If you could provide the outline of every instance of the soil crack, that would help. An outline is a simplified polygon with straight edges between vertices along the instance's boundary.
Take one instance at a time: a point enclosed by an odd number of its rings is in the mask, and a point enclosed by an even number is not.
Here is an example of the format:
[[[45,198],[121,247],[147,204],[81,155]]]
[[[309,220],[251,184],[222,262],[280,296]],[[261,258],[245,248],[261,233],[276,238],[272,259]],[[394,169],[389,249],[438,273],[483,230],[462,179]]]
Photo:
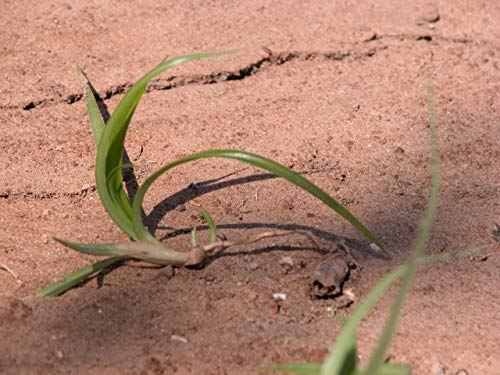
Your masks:
[[[154,91],[163,91],[193,84],[216,84],[222,82],[238,80],[243,80],[257,74],[263,70],[272,66],[278,66],[283,65],[292,61],[312,61],[316,60],[325,61],[341,61],[349,57],[356,59],[368,58],[374,55],[378,51],[387,49],[387,46],[373,47],[367,51],[361,52],[282,52],[278,54],[264,57],[236,71],[224,71],[204,75],[182,76],[171,76],[166,78],[154,80],[148,86],[146,93]],[[22,109],[28,111],[34,109],[47,107],[60,104],[73,104],[82,100],[83,94],[71,94],[64,98],[53,98],[36,101],[32,101],[22,106]],[[120,85],[114,86],[104,92],[101,96],[104,101],[112,98],[116,95],[124,94],[132,85],[132,83],[126,83]]]
[[[181,76],[172,76],[151,81],[145,93],[168,90],[193,84],[197,85],[204,84],[215,84],[228,81],[243,80],[273,66],[280,66],[293,61],[342,61],[349,57],[355,60],[369,58],[378,52],[387,49],[390,45],[381,45],[362,52],[354,52],[350,50],[343,52],[298,52],[284,51],[275,55],[271,54],[245,66],[236,71],[224,71],[203,75]],[[433,33],[411,34],[378,34],[374,32],[372,36],[351,45],[356,46],[383,40],[393,40],[417,42],[437,40],[450,43],[469,44],[474,44],[472,40],[463,38],[453,38],[436,35],[430,35]],[[34,109],[43,108],[66,103],[70,105],[81,101],[83,97],[82,92],[64,97],[50,98],[35,101],[31,101],[21,106],[15,106],[0,107],[4,109],[16,109],[20,107],[27,111]],[[130,82],[113,86],[101,94],[102,100],[107,100],[124,93],[134,84]]]
[[[88,187],[84,188],[79,191],[75,192],[34,192],[30,191],[12,192],[4,192],[0,193],[0,199],[14,199],[18,198],[27,199],[41,200],[54,199],[67,198],[82,197],[86,197],[87,194],[96,190],[96,186],[93,185]]]

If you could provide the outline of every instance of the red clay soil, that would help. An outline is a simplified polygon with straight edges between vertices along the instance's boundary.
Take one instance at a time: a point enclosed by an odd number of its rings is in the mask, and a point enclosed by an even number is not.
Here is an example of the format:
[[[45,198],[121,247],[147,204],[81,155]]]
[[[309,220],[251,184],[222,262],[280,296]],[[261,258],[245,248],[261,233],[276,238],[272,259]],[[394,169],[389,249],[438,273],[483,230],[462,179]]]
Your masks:
[[[0,25],[0,263],[16,272],[23,285],[17,284],[11,274],[0,269],[0,374],[93,373],[120,374],[252,374],[259,365],[324,359],[341,326],[332,316],[348,316],[380,278],[406,260],[430,189],[430,138],[425,100],[427,74],[434,76],[443,164],[443,185],[438,216],[426,254],[444,253],[472,247],[480,254],[419,270],[390,351],[391,361],[411,363],[416,374],[492,374],[500,368],[499,242],[491,232],[499,221],[500,93],[500,4],[495,1],[254,1],[250,2],[196,1],[75,2],[58,0],[8,2],[2,6]],[[185,166],[157,181],[145,203],[149,226],[172,246],[188,248],[190,227],[200,224],[199,235],[206,241],[209,235],[194,210],[201,205],[212,213],[223,235],[232,240],[268,230],[306,229],[320,238],[322,253],[300,237],[286,237],[225,251],[199,269],[154,268],[129,262],[57,298],[36,297],[39,289],[96,259],[68,250],[52,240],[53,236],[88,243],[127,240],[107,216],[99,201],[94,182],[95,149],[75,64],[83,67],[112,112],[128,86],[167,55],[235,48],[243,46],[269,47],[272,57],[259,48],[233,56],[191,63],[161,75],[144,96],[127,137],[127,149],[140,184],[159,165],[190,153],[213,148],[237,148],[270,157],[305,175],[353,211],[386,245],[394,256],[391,261],[376,257],[361,234],[327,207],[290,184],[253,168],[223,160],[205,160]],[[345,285],[355,294],[355,302],[346,309],[338,299],[313,299],[308,283],[317,265],[340,237],[350,240],[352,257],[360,264]],[[386,295],[359,331],[360,359],[366,361],[383,326],[392,297]],[[274,293],[286,293],[286,301],[273,302]],[[293,264],[283,264],[284,257],[291,257]]]

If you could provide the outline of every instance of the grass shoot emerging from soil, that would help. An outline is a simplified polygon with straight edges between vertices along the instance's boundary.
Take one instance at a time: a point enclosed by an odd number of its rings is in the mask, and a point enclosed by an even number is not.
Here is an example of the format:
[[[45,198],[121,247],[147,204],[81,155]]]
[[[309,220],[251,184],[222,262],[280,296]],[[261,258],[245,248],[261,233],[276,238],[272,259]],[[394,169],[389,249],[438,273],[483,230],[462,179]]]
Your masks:
[[[411,375],[411,369],[409,365],[393,363],[385,363],[387,350],[394,334],[399,316],[413,279],[417,266],[450,260],[459,256],[470,254],[472,250],[467,250],[454,254],[446,254],[422,258],[421,254],[429,239],[430,231],[436,215],[441,182],[440,168],[441,162],[437,132],[437,121],[434,103],[434,94],[432,81],[429,77],[428,81],[427,102],[431,134],[432,164],[431,192],[418,233],[412,245],[412,249],[409,259],[406,264],[385,276],[370,292],[343,326],[327,359],[324,363],[314,362],[284,364],[264,367],[263,370],[276,370],[287,373],[301,374],[338,375]],[[369,311],[392,284],[400,279],[400,285],[392,306],[382,334],[366,368],[359,368],[357,361],[356,334],[357,329]]]
[[[210,214],[204,210],[200,212],[210,226],[211,242],[203,247],[197,244],[195,229],[192,234],[190,251],[180,251],[170,248],[155,238],[144,225],[142,204],[149,187],[163,174],[179,165],[203,158],[223,158],[237,160],[263,169],[287,180],[319,199],[347,220],[365,236],[370,242],[388,256],[388,253],[380,242],[361,222],[327,193],[299,174],[269,159],[243,151],[222,149],[199,152],[174,161],[160,168],[144,181],[136,193],[131,204],[122,184],[123,179],[122,170],[133,166],[122,164],[126,133],[135,111],[150,80],[166,70],[190,61],[238,52],[234,50],[214,53],[195,54],[166,59],[146,74],[134,84],[122,99],[105,125],[89,81],[85,85],[85,99],[97,149],[95,172],[97,189],[102,203],[112,220],[131,238],[131,242],[104,244],[80,244],[57,238],[55,240],[72,249],[83,253],[109,257],[74,272],[62,280],[50,285],[38,292],[41,296],[54,296],[63,293],[82,281],[114,263],[130,259],[134,259],[162,265],[187,266],[200,264],[212,252],[220,248],[252,243],[265,238],[297,234],[308,237],[315,243],[313,236],[306,231],[276,231],[266,232],[236,241],[216,241],[216,226]],[[85,75],[79,70],[82,76],[86,79]]]

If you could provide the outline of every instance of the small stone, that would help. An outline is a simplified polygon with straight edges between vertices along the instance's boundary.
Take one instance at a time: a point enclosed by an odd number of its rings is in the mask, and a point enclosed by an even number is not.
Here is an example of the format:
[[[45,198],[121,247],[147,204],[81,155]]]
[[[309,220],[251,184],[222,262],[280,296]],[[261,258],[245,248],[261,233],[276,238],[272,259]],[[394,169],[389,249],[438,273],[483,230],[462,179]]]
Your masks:
[[[273,295],[273,300],[277,302],[284,301],[286,301],[287,297],[288,296],[284,293],[276,293],[274,294]]]
[[[47,244],[49,243],[49,239],[47,235],[45,234],[43,234],[42,237],[42,242],[43,244]]]
[[[64,357],[64,355],[62,351],[61,350],[57,350],[55,354],[58,359],[63,359]]]
[[[253,262],[248,263],[248,269],[252,271],[254,271],[260,268],[260,263],[256,261],[251,261]]]
[[[295,263],[294,262],[293,258],[292,258],[289,256],[285,256],[280,259],[279,263],[283,268],[285,272],[286,273],[293,269]]]
[[[188,339],[182,336],[176,335],[171,335],[171,340],[174,341],[178,341],[182,343],[186,344],[188,343]]]
[[[47,216],[51,213],[49,209],[44,209],[42,212],[42,216],[46,217]]]
[[[398,161],[402,161],[404,158],[405,151],[404,150],[402,147],[397,147],[394,151],[395,156]]]
[[[183,212],[187,210],[187,208],[185,204],[181,204],[177,206],[176,209],[179,212]]]
[[[417,25],[423,25],[437,23],[440,19],[440,14],[439,14],[437,6],[433,4],[429,4],[422,6],[416,14],[417,16]]]

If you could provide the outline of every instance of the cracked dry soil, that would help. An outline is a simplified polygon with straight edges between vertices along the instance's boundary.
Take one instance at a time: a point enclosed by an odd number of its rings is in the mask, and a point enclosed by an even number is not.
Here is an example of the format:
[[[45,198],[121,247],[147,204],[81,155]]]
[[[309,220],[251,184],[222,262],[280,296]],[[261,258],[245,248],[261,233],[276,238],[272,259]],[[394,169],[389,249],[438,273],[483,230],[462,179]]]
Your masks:
[[[391,1],[243,2],[203,1],[71,2],[58,0],[6,4],[0,18],[0,109],[0,263],[11,268],[23,282],[20,286],[8,272],[0,270],[0,373],[218,374],[257,373],[255,368],[266,364],[323,359],[341,326],[331,315],[348,316],[378,280],[405,260],[422,214],[430,184],[430,147],[425,104],[425,77],[430,71],[434,76],[443,164],[443,186],[437,221],[426,254],[436,254],[474,246],[482,255],[420,269],[390,351],[392,361],[411,363],[416,374],[454,374],[463,368],[470,374],[493,374],[499,370],[499,244],[491,233],[499,219],[499,37],[500,5],[490,1]],[[196,62],[168,72],[151,84],[140,105],[129,132],[126,146],[139,183],[161,164],[189,153],[212,148],[236,148],[268,156],[302,173],[343,203],[382,239],[395,258],[388,262],[373,255],[361,235],[321,204],[289,184],[257,170],[223,160],[199,161],[162,178],[152,189],[145,206],[148,223],[158,237],[180,248],[188,246],[190,228],[196,224],[203,239],[209,238],[193,209],[201,205],[213,213],[222,234],[233,240],[266,230],[309,230],[319,238],[323,251],[332,250],[338,237],[348,238],[353,256],[360,265],[346,283],[358,300],[347,309],[334,299],[313,299],[307,283],[323,256],[300,237],[286,237],[221,253],[199,269],[149,268],[137,263],[126,264],[57,298],[35,298],[36,290],[95,259],[60,247],[51,236],[84,242],[127,240],[111,222],[100,205],[93,179],[95,150],[74,65],[83,67],[111,112],[133,81],[169,53],[176,55],[198,51],[214,51],[248,45],[267,46],[273,55],[257,49],[230,57]],[[391,299],[387,295],[365,321],[359,333],[360,359],[365,362],[382,328]],[[288,297],[277,305],[271,296],[284,292]]]

